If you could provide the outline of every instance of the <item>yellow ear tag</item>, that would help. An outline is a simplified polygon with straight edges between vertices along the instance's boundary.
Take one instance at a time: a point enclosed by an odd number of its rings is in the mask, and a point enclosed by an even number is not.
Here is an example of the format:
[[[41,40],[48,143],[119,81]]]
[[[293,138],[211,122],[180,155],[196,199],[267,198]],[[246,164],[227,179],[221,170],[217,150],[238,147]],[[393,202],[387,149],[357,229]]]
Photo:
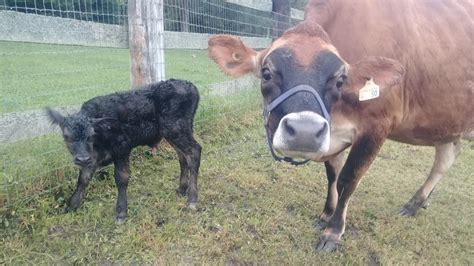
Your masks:
[[[367,80],[365,85],[359,91],[359,101],[364,101],[373,99],[379,97],[379,93],[380,93],[379,87],[373,80],[373,78],[371,78]]]

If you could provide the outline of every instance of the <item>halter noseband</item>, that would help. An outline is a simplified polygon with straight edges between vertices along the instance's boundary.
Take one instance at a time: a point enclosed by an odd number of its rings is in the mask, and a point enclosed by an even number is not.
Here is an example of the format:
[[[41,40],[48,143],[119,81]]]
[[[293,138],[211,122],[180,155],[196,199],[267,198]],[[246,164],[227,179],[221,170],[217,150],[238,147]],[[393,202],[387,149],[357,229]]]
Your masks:
[[[316,99],[322,111],[324,117],[329,123],[330,119],[329,113],[327,110],[320,96],[314,88],[310,86],[305,84],[301,84],[296,86],[292,88],[280,95],[269,104],[264,106],[263,114],[264,120],[264,125],[266,133],[266,137],[268,146],[273,157],[276,161],[284,161],[296,166],[304,164],[310,161],[310,159],[305,160],[301,161],[296,161],[292,158],[288,157],[281,157],[276,154],[273,148],[272,141],[269,136],[268,121],[270,115],[273,110],[286,100],[295,94],[302,91],[311,93]]]

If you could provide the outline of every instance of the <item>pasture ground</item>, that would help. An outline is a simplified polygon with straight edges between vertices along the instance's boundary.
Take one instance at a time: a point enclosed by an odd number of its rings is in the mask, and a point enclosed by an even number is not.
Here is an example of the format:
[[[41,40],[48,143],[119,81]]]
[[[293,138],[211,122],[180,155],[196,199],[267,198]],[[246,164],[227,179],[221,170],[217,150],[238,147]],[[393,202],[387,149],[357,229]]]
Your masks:
[[[65,202],[75,187],[77,171],[72,165],[58,135],[37,138],[32,142],[20,143],[0,150],[4,162],[14,162],[29,169],[36,178],[15,193],[20,198],[25,198],[14,205],[0,208],[0,264],[137,264],[141,263],[174,264],[245,264],[249,263],[270,264],[467,264],[474,264],[474,179],[474,152],[472,143],[463,142],[462,152],[454,165],[432,194],[427,210],[421,210],[416,218],[404,218],[397,215],[398,210],[413,194],[424,181],[430,169],[434,153],[433,148],[413,146],[387,141],[354,195],[349,207],[347,229],[339,252],[328,254],[315,253],[314,247],[320,233],[313,230],[312,223],[323,208],[326,192],[326,182],[323,163],[313,163],[297,167],[273,161],[265,145],[258,91],[254,90],[233,98],[203,100],[196,129],[197,137],[204,149],[199,180],[199,205],[197,211],[187,210],[185,198],[175,195],[179,166],[174,153],[164,142],[155,158],[150,155],[146,147],[134,151],[128,195],[129,203],[129,220],[121,226],[113,223],[116,191],[111,168],[106,168],[97,175],[88,188],[83,206],[75,213],[63,214]],[[0,179],[15,183],[14,167],[4,166]],[[203,55],[204,65],[210,64]],[[20,161],[22,151],[26,160]],[[31,107],[44,104],[34,103]]]

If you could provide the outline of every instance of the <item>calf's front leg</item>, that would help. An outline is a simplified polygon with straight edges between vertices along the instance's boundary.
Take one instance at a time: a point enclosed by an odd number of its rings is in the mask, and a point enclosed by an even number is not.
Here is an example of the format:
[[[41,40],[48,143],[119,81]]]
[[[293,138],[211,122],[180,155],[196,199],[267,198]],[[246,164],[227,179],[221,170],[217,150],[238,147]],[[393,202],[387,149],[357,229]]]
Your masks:
[[[116,221],[117,224],[121,224],[125,222],[127,218],[128,205],[127,202],[127,190],[129,179],[129,157],[127,156],[120,159],[114,161],[115,171],[115,181],[118,191],[117,201],[116,206],[116,214],[117,212]]]
[[[353,145],[346,161],[337,180],[337,193],[339,197],[337,203],[334,213],[330,219],[326,228],[321,237],[316,247],[318,251],[334,251],[337,247],[345,230],[345,223],[348,204],[351,196],[355,190],[359,183],[361,178],[368,168],[374,159],[377,153],[382,145],[385,138],[374,136],[364,135],[357,140]]]
[[[84,196],[85,190],[89,183],[96,169],[95,167],[83,167],[80,171],[75,191],[74,191],[69,200],[69,203],[66,209],[66,212],[69,212],[77,210],[80,206]]]

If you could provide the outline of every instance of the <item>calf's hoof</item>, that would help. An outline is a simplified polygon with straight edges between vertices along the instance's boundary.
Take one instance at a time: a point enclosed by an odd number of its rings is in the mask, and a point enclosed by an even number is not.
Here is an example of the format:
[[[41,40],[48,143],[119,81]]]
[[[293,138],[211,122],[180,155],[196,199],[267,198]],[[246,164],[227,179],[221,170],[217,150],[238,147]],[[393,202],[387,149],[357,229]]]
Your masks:
[[[185,187],[180,187],[182,186],[179,187],[176,189],[176,193],[181,196],[185,196],[187,191],[187,188]]]
[[[340,244],[340,242],[339,240],[334,238],[334,236],[330,235],[322,235],[316,246],[316,251],[319,252],[332,252],[337,250]]]
[[[188,208],[191,210],[196,211],[197,209],[197,203],[193,202],[195,203],[189,203]]]
[[[67,206],[64,211],[64,213],[76,212],[75,211],[79,208],[77,207],[71,206]]]
[[[124,224],[127,220],[127,216],[117,216],[115,220],[115,223],[118,225]]]

